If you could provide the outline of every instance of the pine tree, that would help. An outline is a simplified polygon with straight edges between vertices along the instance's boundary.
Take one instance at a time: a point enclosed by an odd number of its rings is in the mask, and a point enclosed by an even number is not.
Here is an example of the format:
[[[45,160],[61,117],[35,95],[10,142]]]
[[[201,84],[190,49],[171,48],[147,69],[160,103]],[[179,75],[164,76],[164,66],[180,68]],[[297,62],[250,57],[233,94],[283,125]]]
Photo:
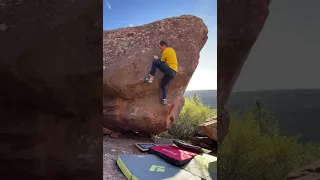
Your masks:
[[[198,106],[202,106],[203,105],[202,102],[201,98],[196,94],[194,94],[192,98],[193,102]]]
[[[265,107],[263,103],[258,99],[257,99],[252,109],[254,120],[258,121],[260,128],[260,132],[263,134],[278,134],[279,130],[279,126],[277,121],[276,119],[269,109]]]

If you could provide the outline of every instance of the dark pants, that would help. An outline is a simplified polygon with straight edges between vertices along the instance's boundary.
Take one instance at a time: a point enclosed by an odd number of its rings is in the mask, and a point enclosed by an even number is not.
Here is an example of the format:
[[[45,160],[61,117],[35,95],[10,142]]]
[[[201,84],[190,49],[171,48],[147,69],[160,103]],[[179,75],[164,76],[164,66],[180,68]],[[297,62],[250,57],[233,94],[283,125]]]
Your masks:
[[[164,63],[159,60],[154,60],[152,63],[151,72],[150,70],[150,75],[154,76],[157,68],[164,73],[164,76],[161,82],[160,86],[162,93],[162,95],[163,99],[167,99],[166,88],[166,87],[173,78],[175,77],[176,73],[175,71],[171,69],[168,65]]]

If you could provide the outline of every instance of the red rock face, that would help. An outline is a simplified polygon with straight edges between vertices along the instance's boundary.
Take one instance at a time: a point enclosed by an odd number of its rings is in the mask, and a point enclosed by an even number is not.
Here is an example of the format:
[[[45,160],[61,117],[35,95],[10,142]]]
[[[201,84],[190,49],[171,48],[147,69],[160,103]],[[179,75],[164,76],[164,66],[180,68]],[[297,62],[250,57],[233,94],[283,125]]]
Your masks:
[[[224,108],[233,87],[251,50],[251,49],[263,28],[269,12],[269,6],[270,0],[259,0],[237,1],[232,1],[218,0],[218,52],[218,72],[217,70],[219,91],[218,96],[218,140],[221,144],[228,131],[230,119],[228,113]]]
[[[102,179],[102,141],[101,116],[102,85],[101,64],[102,58],[101,53],[102,7],[98,1],[91,1],[80,0],[72,5],[68,2],[41,2],[31,1],[20,3],[18,8],[15,1],[5,3],[9,6],[1,7],[1,20],[8,25],[15,25],[15,28],[9,27],[5,33],[0,32],[0,82],[1,86],[0,91],[0,168],[1,179],[77,179],[81,180],[94,179],[98,180]],[[46,17],[47,11],[59,10],[59,12]],[[56,28],[50,25],[56,24]]]
[[[104,56],[103,63],[104,73],[103,77],[104,83],[104,115],[103,126],[112,130],[119,131],[123,131],[132,130],[141,132],[156,133],[164,131],[171,126],[178,115],[181,109],[184,100],[183,95],[188,84],[198,64],[200,51],[206,42],[208,31],[206,26],[200,18],[193,16],[185,15],[166,19],[137,27],[124,28],[110,31],[104,31],[104,39],[103,43],[104,49]],[[168,100],[168,105],[164,107],[161,103],[161,92],[159,87],[163,74],[158,69],[153,84],[144,83],[144,79],[149,73],[154,54],[161,55],[158,45],[161,39],[167,41],[169,46],[175,49],[177,55],[179,66],[179,71],[175,79],[171,81],[167,88]]]

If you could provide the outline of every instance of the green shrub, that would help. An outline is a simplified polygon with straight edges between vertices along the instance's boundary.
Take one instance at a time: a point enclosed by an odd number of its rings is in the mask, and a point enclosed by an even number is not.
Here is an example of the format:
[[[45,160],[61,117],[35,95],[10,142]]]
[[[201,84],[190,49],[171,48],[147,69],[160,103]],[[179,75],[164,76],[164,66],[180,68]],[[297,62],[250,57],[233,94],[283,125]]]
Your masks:
[[[199,132],[199,124],[203,123],[204,121],[210,117],[212,117],[216,116],[216,110],[203,105],[201,100],[197,95],[193,95],[195,96],[186,99],[185,102],[184,106],[180,113],[179,118],[168,132],[175,138],[180,139],[187,140]]]
[[[218,152],[218,175],[220,180],[273,180],[284,179],[288,174],[288,173],[313,161],[320,158],[320,145],[314,143],[302,144],[298,142],[298,137],[287,137],[283,136],[278,133],[277,122],[270,112],[264,107],[260,106],[260,110],[257,110],[257,103],[252,109],[240,115],[231,114],[231,119],[229,132]]]

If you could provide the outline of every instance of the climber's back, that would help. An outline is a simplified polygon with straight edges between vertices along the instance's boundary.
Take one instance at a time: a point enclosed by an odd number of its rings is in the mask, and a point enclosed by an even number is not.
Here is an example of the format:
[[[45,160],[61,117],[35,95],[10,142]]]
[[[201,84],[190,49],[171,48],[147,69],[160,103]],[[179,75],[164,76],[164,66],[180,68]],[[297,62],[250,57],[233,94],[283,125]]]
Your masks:
[[[178,71],[178,63],[176,54],[173,48],[169,47],[167,47],[163,50],[161,60],[162,62],[166,62],[170,68],[176,72]]]

